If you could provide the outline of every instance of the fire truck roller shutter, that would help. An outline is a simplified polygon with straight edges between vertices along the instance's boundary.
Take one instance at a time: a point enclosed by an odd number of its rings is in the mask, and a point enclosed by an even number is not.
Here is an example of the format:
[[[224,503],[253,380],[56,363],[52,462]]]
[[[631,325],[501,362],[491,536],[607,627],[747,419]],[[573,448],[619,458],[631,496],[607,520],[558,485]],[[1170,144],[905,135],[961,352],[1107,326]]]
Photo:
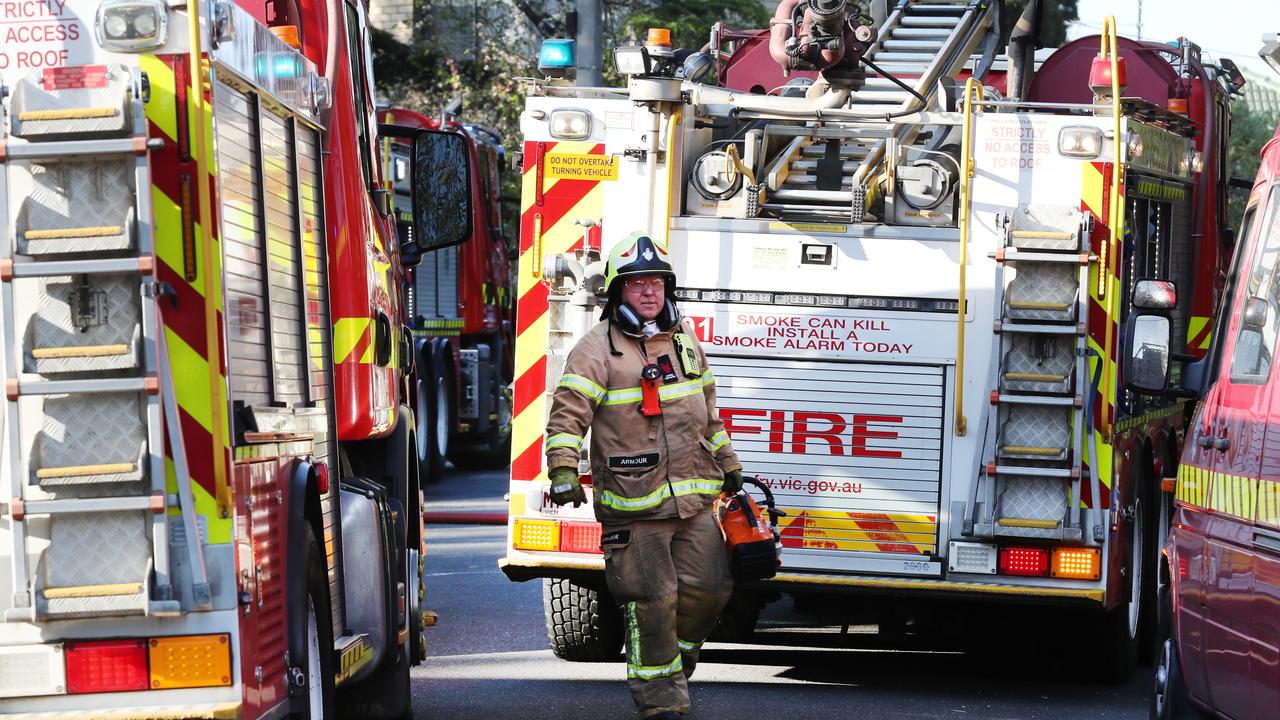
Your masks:
[[[214,82],[219,193],[221,198],[221,231],[224,244],[227,285],[228,366],[233,400],[252,408],[281,407],[298,408],[307,400],[313,381],[307,369],[314,349],[306,347],[309,323],[304,324],[303,306],[307,282],[320,282],[318,274],[304,280],[301,228],[317,214],[314,202],[300,215],[299,169],[294,162],[295,134],[291,120],[264,108],[254,95],[241,93],[220,82]],[[307,179],[315,183],[314,172]],[[314,137],[308,146],[314,150]]]

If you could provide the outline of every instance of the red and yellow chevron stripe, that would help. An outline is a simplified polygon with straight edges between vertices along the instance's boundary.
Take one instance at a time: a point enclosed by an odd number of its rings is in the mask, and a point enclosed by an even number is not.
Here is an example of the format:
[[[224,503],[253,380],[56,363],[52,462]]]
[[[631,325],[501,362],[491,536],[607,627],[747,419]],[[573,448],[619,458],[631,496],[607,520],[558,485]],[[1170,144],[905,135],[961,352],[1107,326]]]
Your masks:
[[[212,158],[212,114],[207,104],[203,119],[197,113],[185,55],[141,56],[140,63],[150,82],[151,94],[146,106],[150,138],[164,141],[164,148],[150,153],[157,278],[174,290],[173,302],[160,301],[169,362],[174,376],[184,381],[174,383],[180,423],[198,513],[206,517],[210,544],[231,543],[230,497],[229,484],[230,433],[223,408],[227,406],[225,369],[226,361],[222,348],[221,266],[217,232],[216,208],[210,208],[210,218],[199,216],[198,182],[214,183],[213,175],[198,176],[193,147],[179,148],[179,139],[194,143],[195,133],[190,131],[190,121],[203,122],[207,157]],[[167,480],[175,493],[177,485],[170,452],[167,448]],[[206,222],[214,246],[204,249],[201,228]],[[188,219],[192,224],[190,232],[183,232]]]
[[[524,147],[521,228],[516,307],[515,376],[511,475],[513,480],[535,480],[543,477],[542,443],[547,410],[546,401],[548,386],[557,378],[547,379],[547,361],[549,350],[549,290],[542,277],[543,259],[581,247],[583,228],[574,222],[585,217],[600,222],[603,205],[603,181],[547,177],[545,159],[550,152],[604,155],[604,145],[591,143],[526,141]]]
[[[1113,453],[1111,428],[1104,426],[1104,412],[1109,419],[1115,412],[1114,398],[1118,377],[1114,346],[1110,357],[1106,353],[1106,334],[1109,326],[1113,335],[1113,346],[1117,335],[1117,318],[1108,312],[1111,300],[1121,292],[1120,276],[1111,274],[1102,260],[1113,267],[1120,267],[1109,247],[1109,197],[1111,177],[1111,163],[1093,162],[1083,164],[1082,177],[1081,210],[1093,218],[1089,250],[1100,259],[1091,265],[1088,283],[1088,344],[1095,354],[1091,356],[1087,370],[1090,380],[1098,378],[1093,397],[1093,427],[1089,429],[1093,439],[1089,449],[1089,464],[1093,466],[1105,490],[1111,490],[1113,470]],[[1084,507],[1108,507],[1109,491],[1095,502],[1088,483],[1081,483],[1081,502]],[[1104,298],[1099,296],[1099,288],[1107,288]],[[1123,194],[1123,187],[1115,190]],[[1120,206],[1124,207],[1122,196]]]
[[[933,552],[936,547],[937,529],[937,516],[926,515],[852,512],[828,510],[803,510],[778,519],[783,548],[924,554]]]

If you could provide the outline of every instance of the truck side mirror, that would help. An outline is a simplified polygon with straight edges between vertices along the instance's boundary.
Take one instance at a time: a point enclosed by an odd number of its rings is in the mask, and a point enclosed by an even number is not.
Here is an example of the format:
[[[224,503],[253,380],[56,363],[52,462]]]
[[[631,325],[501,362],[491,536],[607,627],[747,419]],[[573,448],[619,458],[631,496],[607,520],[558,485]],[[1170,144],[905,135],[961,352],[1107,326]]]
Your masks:
[[[402,138],[409,142],[404,146],[394,142],[390,176],[397,195],[395,212],[400,230],[402,256],[410,267],[418,263],[421,254],[460,244],[471,236],[473,228],[472,176],[474,172],[469,144],[460,133],[412,128],[388,124],[379,124],[379,137]],[[405,149],[409,153],[406,159],[402,153]]]
[[[413,211],[413,239],[425,253],[462,243],[470,237],[473,225],[471,184],[472,171],[470,153],[465,139],[458,133],[429,130],[421,130],[414,136],[410,174]]]
[[[1125,387],[1137,393],[1157,395],[1167,391],[1170,372],[1170,336],[1171,324],[1169,318],[1159,315],[1134,313],[1129,319],[1126,335],[1126,350],[1123,360],[1123,374]]]
[[[1262,333],[1267,320],[1268,310],[1268,303],[1264,298],[1256,297],[1249,297],[1245,303],[1241,319],[1242,329],[1258,333]]]

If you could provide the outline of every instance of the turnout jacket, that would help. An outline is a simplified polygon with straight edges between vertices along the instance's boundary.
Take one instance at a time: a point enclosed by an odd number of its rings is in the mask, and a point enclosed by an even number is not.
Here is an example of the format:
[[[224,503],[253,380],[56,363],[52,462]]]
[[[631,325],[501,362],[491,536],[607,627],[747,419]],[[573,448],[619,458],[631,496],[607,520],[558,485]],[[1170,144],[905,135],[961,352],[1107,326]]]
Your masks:
[[[545,443],[548,470],[560,467],[578,468],[582,443],[590,429],[590,455],[595,515],[604,524],[647,518],[691,517],[710,505],[719,493],[725,472],[742,469],[716,409],[716,384],[703,349],[681,323],[673,332],[661,332],[647,338],[626,334],[616,327],[612,328],[613,343],[621,356],[610,354],[609,321],[600,321],[573,347],[552,398]],[[641,413],[641,371],[651,362],[672,371],[659,381],[662,415],[647,417]],[[682,333],[696,356],[696,372],[682,363],[672,333]]]

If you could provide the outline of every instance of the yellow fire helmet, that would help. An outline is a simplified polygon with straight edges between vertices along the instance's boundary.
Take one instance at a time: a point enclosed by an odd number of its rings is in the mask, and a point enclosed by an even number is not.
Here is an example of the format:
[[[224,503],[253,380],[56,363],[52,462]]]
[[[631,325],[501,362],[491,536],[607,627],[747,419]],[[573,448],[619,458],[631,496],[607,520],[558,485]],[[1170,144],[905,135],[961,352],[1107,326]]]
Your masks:
[[[673,289],[676,278],[669,254],[665,247],[651,238],[645,232],[637,231],[615,245],[611,251],[607,265],[605,277],[605,291],[610,297],[614,296],[615,279],[629,276],[658,274],[665,276],[668,293]]]

